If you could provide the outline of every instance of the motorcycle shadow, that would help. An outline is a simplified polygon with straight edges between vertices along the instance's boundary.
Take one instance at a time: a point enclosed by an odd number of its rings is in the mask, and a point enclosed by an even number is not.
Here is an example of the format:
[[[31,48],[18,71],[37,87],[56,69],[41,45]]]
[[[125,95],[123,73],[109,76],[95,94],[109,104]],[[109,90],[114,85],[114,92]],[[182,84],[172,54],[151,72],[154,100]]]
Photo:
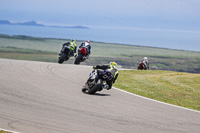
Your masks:
[[[100,93],[90,94],[87,92],[82,92],[85,94],[93,96],[110,96],[110,94],[104,94]]]

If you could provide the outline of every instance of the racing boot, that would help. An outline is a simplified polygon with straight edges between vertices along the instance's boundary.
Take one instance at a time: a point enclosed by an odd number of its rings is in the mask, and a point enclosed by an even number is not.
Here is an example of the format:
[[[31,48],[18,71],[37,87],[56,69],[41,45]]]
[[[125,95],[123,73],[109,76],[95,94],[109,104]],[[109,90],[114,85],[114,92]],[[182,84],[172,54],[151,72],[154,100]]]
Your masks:
[[[108,90],[109,89],[109,85],[107,84],[103,84],[103,89],[104,89]]]

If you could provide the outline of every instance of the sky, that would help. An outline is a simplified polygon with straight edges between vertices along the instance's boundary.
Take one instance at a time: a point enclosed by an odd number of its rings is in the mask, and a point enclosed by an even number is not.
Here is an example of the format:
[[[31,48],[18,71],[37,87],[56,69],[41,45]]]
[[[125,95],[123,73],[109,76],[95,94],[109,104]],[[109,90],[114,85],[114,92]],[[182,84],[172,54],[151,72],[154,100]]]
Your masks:
[[[0,0],[0,20],[7,20],[20,22],[34,20],[40,23],[46,24],[69,25],[99,26],[117,27],[140,28],[170,29],[187,30],[194,30],[200,31],[200,0]]]

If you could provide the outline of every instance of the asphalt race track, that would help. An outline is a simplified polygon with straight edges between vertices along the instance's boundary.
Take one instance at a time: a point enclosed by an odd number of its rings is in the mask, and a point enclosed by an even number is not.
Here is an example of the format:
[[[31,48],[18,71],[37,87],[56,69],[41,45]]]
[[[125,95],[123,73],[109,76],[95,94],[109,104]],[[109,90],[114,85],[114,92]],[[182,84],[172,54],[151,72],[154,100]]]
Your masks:
[[[152,101],[122,92],[116,89],[107,90],[103,90],[95,95],[91,95],[82,93],[81,89],[92,69],[91,67],[82,65],[73,65],[50,63],[27,61],[10,60],[6,59],[0,59],[0,128],[15,131],[22,133],[196,133],[200,132],[200,112],[196,111],[192,111],[171,106]]]

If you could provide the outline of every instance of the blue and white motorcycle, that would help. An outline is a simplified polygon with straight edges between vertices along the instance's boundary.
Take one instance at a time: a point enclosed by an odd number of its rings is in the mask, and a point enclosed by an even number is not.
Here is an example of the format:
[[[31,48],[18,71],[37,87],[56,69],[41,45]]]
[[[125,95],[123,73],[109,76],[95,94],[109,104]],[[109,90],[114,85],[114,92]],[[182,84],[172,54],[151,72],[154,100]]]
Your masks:
[[[93,94],[97,92],[97,91],[101,91],[104,87],[106,89],[108,88],[108,84],[107,86],[106,81],[107,81],[113,80],[113,76],[110,71],[99,69],[94,69],[90,74],[88,79],[84,86],[83,85],[82,91],[85,92],[87,91],[89,94]]]

